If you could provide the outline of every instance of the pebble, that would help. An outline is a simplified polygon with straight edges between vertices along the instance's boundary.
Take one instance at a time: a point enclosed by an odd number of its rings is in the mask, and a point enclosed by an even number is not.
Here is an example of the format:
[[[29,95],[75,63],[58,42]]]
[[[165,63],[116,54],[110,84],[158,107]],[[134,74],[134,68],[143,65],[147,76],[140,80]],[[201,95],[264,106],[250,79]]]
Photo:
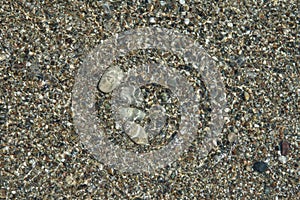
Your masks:
[[[244,98],[247,102],[249,100],[250,96],[248,92],[244,92]]]
[[[160,5],[163,6],[167,5],[166,4],[166,2],[164,1],[160,1]]]
[[[266,186],[264,188],[264,192],[265,194],[269,194],[270,192],[270,187]]]
[[[150,135],[155,135],[159,134],[159,133],[164,126],[166,122],[166,112],[164,108],[165,107],[159,106],[152,106],[150,109],[149,114],[149,118],[151,119],[149,124],[147,124],[145,128]]]
[[[133,86],[122,87],[120,94],[120,99],[126,104],[131,105],[129,104],[138,106],[141,105],[141,104],[144,99],[143,98],[143,94],[142,96],[141,91],[140,89]]]
[[[150,17],[149,22],[151,23],[155,23],[156,22],[154,17]]]
[[[66,180],[67,184],[71,184],[69,185],[73,184],[74,180],[73,175],[70,175],[66,177]]]
[[[144,128],[140,125],[136,123],[132,122],[127,122],[125,125],[124,129],[127,135],[137,144],[141,145],[145,145],[149,144],[148,140],[148,136]]]
[[[101,91],[105,93],[107,93],[112,92],[115,88],[119,86],[124,76],[124,72],[119,68],[121,67],[115,66],[108,68],[104,74],[102,76],[99,83],[98,88]]]
[[[6,55],[4,54],[0,54],[0,61],[4,61],[6,59]]]
[[[277,159],[283,164],[285,164],[287,161],[287,157],[285,156],[281,156]]]
[[[0,192],[0,198],[5,199],[6,197],[6,190],[5,189],[1,189]]]
[[[7,118],[7,111],[8,111],[5,104],[1,104],[0,102],[0,125],[5,123]]]
[[[226,108],[223,110],[227,113],[228,113],[232,110],[230,108]]]
[[[233,23],[228,23],[228,25],[227,23],[228,27],[232,28],[233,27]]]
[[[268,164],[262,161],[257,161],[259,162],[255,162],[253,166],[253,169],[258,172],[261,173],[265,172],[268,168]]]
[[[286,141],[281,141],[280,144],[281,155],[285,156],[288,155],[290,148],[290,146],[288,142]]]
[[[231,143],[233,143],[235,140],[236,142],[237,136],[235,133],[229,133],[228,136],[228,141]]]
[[[185,18],[184,21],[185,24],[188,25],[190,21],[190,19],[189,18]]]

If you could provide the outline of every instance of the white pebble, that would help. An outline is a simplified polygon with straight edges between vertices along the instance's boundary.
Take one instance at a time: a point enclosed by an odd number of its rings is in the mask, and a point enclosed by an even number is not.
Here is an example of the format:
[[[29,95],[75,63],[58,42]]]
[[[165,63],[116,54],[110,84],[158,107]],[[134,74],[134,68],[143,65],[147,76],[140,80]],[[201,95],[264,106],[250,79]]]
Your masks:
[[[229,108],[225,108],[225,110],[223,110],[227,113],[230,112],[231,109]]]
[[[160,5],[162,6],[166,5],[166,2],[164,1],[160,1]]]
[[[190,21],[187,17],[186,19],[185,17],[184,22],[187,26],[188,25]]]
[[[287,160],[286,156],[280,156],[278,160],[282,163],[284,164],[288,161]]]
[[[32,65],[30,62],[26,62],[26,66],[29,67]]]
[[[156,22],[154,17],[151,17],[149,20],[150,23],[155,23]]]

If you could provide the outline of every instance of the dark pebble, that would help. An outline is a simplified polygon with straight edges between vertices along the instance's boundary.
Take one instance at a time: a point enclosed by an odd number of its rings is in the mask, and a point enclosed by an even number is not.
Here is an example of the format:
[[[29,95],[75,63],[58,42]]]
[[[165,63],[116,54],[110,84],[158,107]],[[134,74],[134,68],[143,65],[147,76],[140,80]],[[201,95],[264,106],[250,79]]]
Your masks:
[[[289,152],[290,146],[288,142],[286,141],[281,141],[280,144],[281,155],[286,156]]]
[[[268,164],[264,162],[260,161],[259,162],[255,162],[253,166],[253,169],[258,172],[262,173],[266,171],[268,167]]]

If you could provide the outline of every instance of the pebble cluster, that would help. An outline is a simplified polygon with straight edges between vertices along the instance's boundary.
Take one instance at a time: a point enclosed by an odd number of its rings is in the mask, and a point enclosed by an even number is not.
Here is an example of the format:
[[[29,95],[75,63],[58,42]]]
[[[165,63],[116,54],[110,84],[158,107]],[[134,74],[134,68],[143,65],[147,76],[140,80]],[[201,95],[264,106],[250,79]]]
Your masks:
[[[1,178],[0,199],[296,199],[300,194],[299,182],[300,108],[299,27],[299,4],[297,0],[231,1],[156,1],[152,0],[130,1],[83,1],[79,0],[57,1],[20,1],[1,0],[0,5],[0,111],[1,163],[0,172]],[[228,115],[223,131],[223,136],[205,160],[199,158],[199,145],[209,126],[209,117],[210,107],[205,90],[199,91],[204,100],[200,107],[202,128],[199,128],[197,137],[179,159],[154,173],[129,174],[119,172],[97,161],[89,151],[82,145],[73,125],[71,107],[72,90],[75,75],[88,53],[103,40],[122,31],[149,26],[154,26],[177,29],[193,38],[202,45],[213,58],[220,61],[218,68],[222,74],[225,85],[228,105],[225,111]],[[98,105],[103,105],[104,109],[99,110],[99,117],[107,121],[106,126],[113,126],[108,111],[110,111],[108,88],[100,88]],[[176,56],[168,55],[166,61],[188,75],[192,73]],[[136,148],[136,144],[115,136],[111,130],[111,139],[129,149]],[[121,66],[126,62],[134,64],[136,54],[114,64]],[[203,83],[191,79],[195,87],[201,90]],[[157,146],[164,144],[161,137],[157,142]],[[177,105],[175,100],[170,108],[174,109]],[[151,95],[145,94],[147,99],[151,99]]]

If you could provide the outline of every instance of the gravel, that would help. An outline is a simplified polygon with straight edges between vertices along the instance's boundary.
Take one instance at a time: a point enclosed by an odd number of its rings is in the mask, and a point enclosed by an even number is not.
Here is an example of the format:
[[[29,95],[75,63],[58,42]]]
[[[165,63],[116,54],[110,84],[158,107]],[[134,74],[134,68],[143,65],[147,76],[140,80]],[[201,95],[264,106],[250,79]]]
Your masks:
[[[299,58],[299,1],[286,1],[187,1],[84,1],[78,0],[50,1],[1,0],[0,5],[0,96],[1,178],[0,199],[296,199],[299,194],[300,77]],[[172,163],[154,172],[134,174],[120,172],[101,163],[81,142],[79,135],[75,130],[71,109],[72,91],[76,74],[88,53],[104,40],[122,31],[149,26],[175,28],[201,44],[212,58],[219,61],[218,67],[226,88],[227,115],[221,138],[205,159],[200,158],[201,141],[209,125],[209,106],[207,96],[203,95],[204,100],[201,105],[203,117],[202,126],[198,131],[197,137],[180,157]],[[283,160],[279,141],[288,141],[289,149]],[[169,56],[167,62],[174,65],[183,61],[175,57]],[[198,87],[202,88],[199,80]]]

